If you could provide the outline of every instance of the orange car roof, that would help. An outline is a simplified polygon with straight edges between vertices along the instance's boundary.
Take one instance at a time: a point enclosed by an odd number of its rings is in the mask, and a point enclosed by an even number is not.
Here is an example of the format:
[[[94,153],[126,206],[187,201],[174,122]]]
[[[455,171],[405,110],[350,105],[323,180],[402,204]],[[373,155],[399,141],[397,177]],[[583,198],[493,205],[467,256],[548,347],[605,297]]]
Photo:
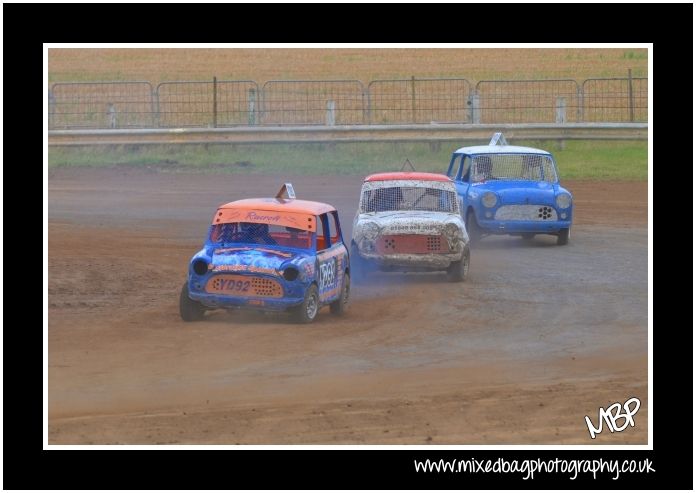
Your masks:
[[[336,210],[333,206],[324,203],[297,199],[258,198],[253,198],[234,201],[221,205],[218,209],[249,209],[278,212],[288,212],[318,215]]]
[[[365,182],[400,180],[412,180],[435,181],[447,182],[452,181],[450,178],[442,174],[422,172],[386,172],[384,173],[379,173],[370,175],[365,178]]]

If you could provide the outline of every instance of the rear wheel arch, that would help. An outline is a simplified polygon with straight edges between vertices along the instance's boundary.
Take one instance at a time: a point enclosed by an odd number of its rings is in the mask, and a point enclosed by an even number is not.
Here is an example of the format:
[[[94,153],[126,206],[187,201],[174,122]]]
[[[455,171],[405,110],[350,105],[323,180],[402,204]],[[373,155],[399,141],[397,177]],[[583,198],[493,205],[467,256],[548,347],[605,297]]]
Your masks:
[[[332,314],[337,315],[341,315],[345,313],[350,296],[350,276],[347,272],[344,277],[339,298],[334,301],[330,303],[330,310]]]

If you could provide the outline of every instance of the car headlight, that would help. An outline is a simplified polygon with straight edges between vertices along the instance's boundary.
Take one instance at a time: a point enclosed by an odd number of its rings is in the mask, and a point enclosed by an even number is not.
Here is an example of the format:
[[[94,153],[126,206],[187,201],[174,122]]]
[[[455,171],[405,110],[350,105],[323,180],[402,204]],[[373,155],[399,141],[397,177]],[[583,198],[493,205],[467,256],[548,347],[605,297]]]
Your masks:
[[[360,249],[361,251],[366,253],[370,253],[374,252],[375,248],[375,242],[372,240],[362,239],[360,243]]]
[[[300,271],[294,266],[289,266],[282,271],[282,276],[285,280],[290,281],[295,281],[300,275]]]
[[[374,222],[368,222],[364,224],[362,229],[363,235],[366,239],[370,240],[374,240],[377,236],[379,232],[379,226]]]
[[[445,235],[448,237],[453,238],[459,236],[461,236],[460,231],[460,229],[456,224],[452,223],[448,223],[445,227]]]
[[[482,203],[485,207],[490,208],[494,207],[497,203],[498,200],[496,194],[492,192],[487,192],[483,194],[482,199]]]
[[[209,269],[209,265],[206,259],[198,258],[192,262],[192,268],[196,275],[201,276],[205,275]]]
[[[556,198],[556,204],[560,209],[564,209],[568,208],[571,204],[572,200],[570,195],[566,193],[560,193]]]

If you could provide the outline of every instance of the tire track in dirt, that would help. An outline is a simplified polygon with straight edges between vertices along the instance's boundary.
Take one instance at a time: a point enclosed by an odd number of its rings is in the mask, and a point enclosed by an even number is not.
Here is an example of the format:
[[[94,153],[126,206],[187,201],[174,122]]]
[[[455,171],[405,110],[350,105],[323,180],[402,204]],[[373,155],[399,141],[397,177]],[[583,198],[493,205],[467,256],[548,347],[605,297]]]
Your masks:
[[[599,438],[604,443],[643,443],[647,438],[647,245],[645,184],[573,184],[579,214],[569,247],[557,248],[550,237],[527,242],[511,238],[486,238],[472,254],[470,277],[466,284],[449,283],[442,274],[377,275],[355,285],[351,310],[341,319],[322,311],[314,325],[290,325],[286,316],[214,311],[202,323],[186,324],[178,316],[178,295],[189,258],[198,248],[215,205],[238,197],[229,190],[264,196],[287,177],[150,174],[119,170],[67,171],[53,173],[49,181],[49,440],[59,443],[589,443],[583,414],[596,415],[598,408],[637,394],[644,403],[634,430]],[[345,234],[348,238],[360,177],[298,177],[294,187],[305,195],[338,206]]]

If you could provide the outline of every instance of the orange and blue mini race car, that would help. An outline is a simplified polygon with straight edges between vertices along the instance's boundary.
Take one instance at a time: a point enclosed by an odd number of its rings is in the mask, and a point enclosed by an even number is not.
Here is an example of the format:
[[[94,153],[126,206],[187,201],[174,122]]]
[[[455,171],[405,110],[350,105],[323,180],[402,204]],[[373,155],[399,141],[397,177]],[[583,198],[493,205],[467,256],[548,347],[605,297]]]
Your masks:
[[[345,311],[350,295],[350,268],[348,251],[344,245],[337,211],[332,205],[296,199],[292,184],[285,184],[275,198],[260,198],[234,201],[220,206],[214,216],[203,248],[193,256],[189,264],[188,278],[182,289],[180,299],[180,315],[184,321],[200,320],[206,311],[211,309],[248,308],[263,311],[291,311],[299,322],[312,322],[323,305],[329,305],[332,313],[340,314]]]

